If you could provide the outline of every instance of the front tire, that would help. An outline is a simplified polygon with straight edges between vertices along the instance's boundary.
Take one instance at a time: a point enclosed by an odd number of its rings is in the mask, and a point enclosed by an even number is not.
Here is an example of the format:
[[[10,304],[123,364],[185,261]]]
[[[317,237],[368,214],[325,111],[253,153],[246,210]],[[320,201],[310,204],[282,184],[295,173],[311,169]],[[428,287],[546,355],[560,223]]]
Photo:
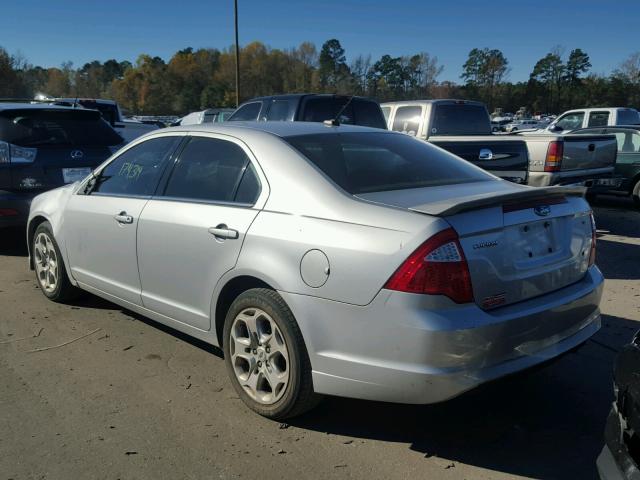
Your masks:
[[[52,231],[51,225],[47,220],[38,226],[34,234],[32,246],[33,260],[37,283],[43,293],[51,300],[57,302],[64,302],[75,298],[79,295],[80,290],[72,285],[68,278],[61,253]]]
[[[248,290],[239,295],[231,306],[226,316],[223,334],[223,347],[226,367],[232,384],[238,395],[248,407],[261,415],[274,420],[281,420],[299,415],[316,406],[319,398],[313,391],[310,363],[302,335],[293,314],[278,293],[269,289],[258,288]]]

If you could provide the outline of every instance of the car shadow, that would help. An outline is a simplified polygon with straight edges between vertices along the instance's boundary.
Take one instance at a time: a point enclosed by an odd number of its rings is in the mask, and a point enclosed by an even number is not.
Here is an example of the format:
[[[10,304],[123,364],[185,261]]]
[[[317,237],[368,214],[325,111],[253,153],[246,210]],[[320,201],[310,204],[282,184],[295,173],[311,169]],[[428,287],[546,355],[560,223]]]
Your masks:
[[[622,330],[625,334],[615,337],[616,341],[599,333],[580,348],[543,367],[492,382],[444,403],[423,406],[387,404],[328,397],[319,408],[288,423],[298,427],[333,434],[390,442],[406,443],[409,448],[427,457],[435,456],[454,464],[459,462],[501,472],[543,479],[597,479],[595,461],[603,445],[603,430],[612,399],[611,371],[617,350],[632,337],[640,324],[618,317],[604,316],[602,332],[611,329]]]
[[[597,238],[596,260],[596,264],[602,272],[606,279],[636,280],[640,279],[640,244],[623,243],[610,237],[608,238]],[[605,258],[609,261],[598,261]]]
[[[20,256],[24,257],[28,256],[28,251],[27,246],[25,228],[9,227],[11,228],[6,228],[0,229],[0,255],[13,256]]]

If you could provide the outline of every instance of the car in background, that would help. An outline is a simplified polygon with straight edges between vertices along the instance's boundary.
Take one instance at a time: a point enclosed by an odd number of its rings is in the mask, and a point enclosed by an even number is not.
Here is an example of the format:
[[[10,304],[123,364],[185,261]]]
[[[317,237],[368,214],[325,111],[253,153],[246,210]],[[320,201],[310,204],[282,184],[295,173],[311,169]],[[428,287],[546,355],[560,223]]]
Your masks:
[[[571,133],[577,135],[610,134],[615,135],[617,142],[617,155],[614,172],[615,180],[609,180],[603,179],[598,182],[603,186],[607,186],[607,182],[612,182],[610,190],[599,191],[598,194],[605,193],[617,195],[630,195],[636,206],[640,208],[640,125],[631,125],[627,126],[622,126],[604,127],[580,129]]]
[[[173,124],[172,126],[183,125],[190,125],[197,124],[223,122],[227,120],[236,109],[224,108],[212,108],[201,111],[193,112],[186,115]]]
[[[506,126],[512,122],[512,120],[510,119],[500,118],[502,119],[492,119],[491,122],[491,130],[493,133],[502,132],[506,132]]]
[[[26,225],[31,199],[44,191],[81,180],[91,173],[92,169],[104,162],[124,142],[121,136],[106,122],[98,111],[43,104],[0,103],[0,227]]]
[[[349,124],[386,129],[386,121],[379,104],[374,100],[363,97],[326,94],[290,94],[255,98],[244,103],[229,117],[228,121],[288,121],[321,122],[336,120],[339,124]]]
[[[614,400],[605,427],[605,445],[597,460],[598,472],[601,480],[636,480],[640,478],[640,337],[640,332],[637,332],[629,345],[628,343],[619,353],[616,360],[614,370]]]
[[[562,114],[549,124],[545,130],[556,133],[567,132],[583,128],[612,126],[621,125],[640,125],[640,112],[632,108],[620,107],[614,107],[612,108],[590,108],[570,110]]]
[[[81,183],[39,195],[32,204],[27,232],[31,263],[43,295],[54,301],[66,301],[81,288],[222,349],[231,384],[244,403],[259,414],[278,420],[301,414],[317,404],[318,393],[389,402],[426,404],[447,400],[488,381],[536,366],[582,344],[601,327],[600,302],[604,279],[595,262],[595,224],[581,187],[532,188],[504,181],[427,142],[386,130],[347,125],[283,121],[279,122],[229,122],[163,129],[132,142]]]
[[[138,137],[144,134],[159,128],[159,126],[156,122],[148,123],[125,117],[118,103],[114,100],[102,99],[76,98],[56,98],[54,99],[49,99],[53,104],[57,105],[75,107],[81,107],[87,109],[98,110],[106,121],[110,124],[127,143]]]
[[[512,122],[505,125],[505,132],[513,132],[525,130],[535,130],[541,128],[541,124],[539,121],[531,119],[524,119],[520,120],[516,120]]]

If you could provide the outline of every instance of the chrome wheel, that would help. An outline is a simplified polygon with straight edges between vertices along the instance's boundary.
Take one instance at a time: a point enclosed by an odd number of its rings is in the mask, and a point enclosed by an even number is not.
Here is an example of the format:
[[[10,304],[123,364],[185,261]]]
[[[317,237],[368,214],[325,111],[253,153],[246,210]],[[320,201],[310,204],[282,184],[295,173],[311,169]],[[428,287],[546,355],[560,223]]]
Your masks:
[[[34,262],[38,281],[42,289],[46,292],[51,293],[55,291],[58,285],[59,279],[59,263],[55,248],[52,240],[47,233],[41,232],[37,236],[34,242]]]
[[[289,382],[289,356],[285,339],[275,321],[263,310],[256,308],[248,308],[241,311],[234,319],[231,328],[229,342],[229,348],[233,370],[239,383],[249,396],[257,402],[267,405],[272,404],[279,400],[283,395]]]

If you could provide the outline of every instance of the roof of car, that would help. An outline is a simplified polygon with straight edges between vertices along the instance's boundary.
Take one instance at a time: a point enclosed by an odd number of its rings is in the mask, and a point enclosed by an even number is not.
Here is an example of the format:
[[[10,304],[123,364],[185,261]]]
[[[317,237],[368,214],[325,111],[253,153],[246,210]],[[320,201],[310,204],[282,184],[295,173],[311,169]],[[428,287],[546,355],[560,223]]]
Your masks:
[[[472,100],[454,99],[425,99],[421,100],[413,100],[399,101],[387,102],[381,103],[381,106],[406,105],[413,105],[418,106],[426,104],[439,103],[457,103],[462,104],[481,105],[485,105],[481,102]]]
[[[39,110],[50,110],[54,109],[59,110],[77,110],[79,109],[68,106],[54,105],[46,103],[19,103],[15,102],[13,103],[5,102],[0,104],[0,111],[7,110],[28,109]]]
[[[324,94],[314,93],[296,93],[294,94],[281,94],[264,96],[252,98],[241,103],[243,104],[272,99],[293,99],[310,96],[317,97],[339,97],[337,98],[351,97],[351,95],[335,94],[330,94],[322,93]],[[353,98],[360,100],[375,101],[370,98],[359,96],[354,95]]]
[[[360,126],[343,124],[339,126],[328,126],[320,122],[298,122],[276,121],[267,122],[263,121],[245,122],[238,121],[236,122],[208,123],[202,124],[171,127],[155,131],[156,135],[163,132],[180,131],[203,132],[226,134],[238,134],[249,131],[257,131],[269,133],[281,137],[327,133],[331,132],[348,133],[364,132],[387,133],[394,133],[387,130]]]

